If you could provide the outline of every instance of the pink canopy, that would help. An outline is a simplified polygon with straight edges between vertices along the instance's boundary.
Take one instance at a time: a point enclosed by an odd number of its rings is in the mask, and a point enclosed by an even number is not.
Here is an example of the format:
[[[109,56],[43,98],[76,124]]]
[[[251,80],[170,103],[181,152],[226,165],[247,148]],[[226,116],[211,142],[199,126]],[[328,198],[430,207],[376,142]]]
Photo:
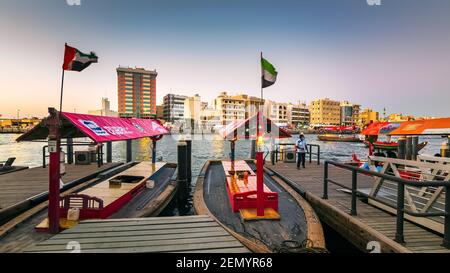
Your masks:
[[[88,137],[97,142],[106,142],[157,136],[167,134],[170,132],[156,120],[148,119],[126,118],[100,116],[62,112],[62,138]],[[48,135],[48,130],[45,124],[45,118],[42,122],[26,133],[20,136],[16,141],[27,141],[41,139],[46,139]]]

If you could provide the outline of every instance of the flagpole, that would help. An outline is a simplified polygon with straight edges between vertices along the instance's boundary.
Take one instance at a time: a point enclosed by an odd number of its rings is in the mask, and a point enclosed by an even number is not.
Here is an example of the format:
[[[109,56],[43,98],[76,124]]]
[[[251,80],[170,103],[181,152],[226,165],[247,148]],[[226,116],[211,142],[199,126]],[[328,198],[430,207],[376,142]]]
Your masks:
[[[61,113],[62,111],[63,95],[64,83],[65,71],[63,67],[62,72],[62,79],[61,83],[60,98],[59,112]]]
[[[257,216],[264,216],[264,183],[263,179],[264,175],[263,170],[263,152],[260,147],[262,143],[258,143],[263,140],[262,139],[263,132],[264,131],[260,132],[260,119],[262,119],[262,112],[261,108],[263,109],[264,105],[263,104],[263,79],[264,73],[263,75],[262,60],[262,50],[260,57],[261,73],[261,103],[260,109],[257,116],[257,132],[256,139],[257,137],[256,146],[257,151],[256,154],[257,176],[257,202],[256,206]]]

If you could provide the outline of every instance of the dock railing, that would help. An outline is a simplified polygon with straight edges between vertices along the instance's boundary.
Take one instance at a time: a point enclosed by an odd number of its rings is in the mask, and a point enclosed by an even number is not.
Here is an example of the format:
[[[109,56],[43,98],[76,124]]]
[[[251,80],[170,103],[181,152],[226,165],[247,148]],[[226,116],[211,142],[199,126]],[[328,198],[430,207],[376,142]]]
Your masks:
[[[74,163],[73,162],[73,158],[74,154],[73,149],[74,146],[88,146],[86,147],[97,145],[97,144],[89,142],[83,142],[81,143],[61,143],[60,146],[63,147],[63,146],[67,147],[68,152],[66,152],[67,162],[70,164]],[[103,145],[100,145],[99,149],[96,149],[96,153],[97,163],[99,167],[103,164],[103,158],[104,154],[103,149]],[[47,165],[46,158],[49,157],[48,150],[48,145],[46,145],[42,147],[42,168],[46,168]],[[108,148],[108,153],[110,151]],[[108,155],[110,158],[109,154]]]
[[[350,215],[357,215],[357,199],[358,195],[362,196],[380,203],[396,210],[396,226],[395,241],[399,243],[405,243],[404,232],[404,228],[405,214],[416,217],[444,217],[444,236],[442,246],[450,250],[450,182],[446,181],[418,181],[406,180],[398,177],[372,171],[346,164],[330,161],[325,161],[324,166],[323,191],[322,199],[328,199],[328,183],[331,183],[343,188],[351,191],[351,206]],[[416,212],[406,209],[405,208],[405,186],[414,187],[443,187],[445,190],[444,196],[445,204],[445,208],[443,212]],[[396,183],[397,185],[397,204],[396,206],[379,198],[358,190],[358,182],[357,175],[362,174],[373,176]],[[352,179],[351,188],[334,180],[329,177],[329,165],[332,165],[338,168],[344,169],[352,172]]]
[[[307,144],[308,149],[308,153],[309,163],[312,163],[313,157],[314,156],[317,162],[317,165],[320,165],[320,159],[321,149],[320,145],[314,144]],[[296,143],[280,143],[276,145],[276,147],[275,151],[273,151],[271,159],[273,165],[277,162],[279,161],[280,157],[279,155],[284,153],[285,148],[282,152],[280,148],[281,147],[288,147],[290,146],[295,147]],[[315,148],[315,151],[313,151],[313,148]]]

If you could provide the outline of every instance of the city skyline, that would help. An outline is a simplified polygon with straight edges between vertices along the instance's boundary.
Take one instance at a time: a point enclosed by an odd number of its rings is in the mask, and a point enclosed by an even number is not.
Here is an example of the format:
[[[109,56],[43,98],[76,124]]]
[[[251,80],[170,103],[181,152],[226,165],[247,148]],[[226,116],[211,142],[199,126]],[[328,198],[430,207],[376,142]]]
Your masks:
[[[48,0],[44,1],[1,1],[0,6],[0,22],[3,26],[0,33],[9,42],[0,44],[0,50],[8,53],[0,65],[1,89],[0,113],[5,117],[15,117],[19,108],[21,115],[45,116],[47,107],[58,105],[63,46],[65,41],[81,50],[95,50],[99,57],[99,62],[81,73],[71,72],[66,74],[64,109],[68,111],[87,112],[98,107],[101,97],[110,97],[113,110],[117,108],[117,85],[115,69],[119,66],[141,67],[158,72],[157,103],[161,104],[164,95],[170,93],[191,96],[198,93],[209,103],[220,91],[258,96],[260,81],[259,52],[263,51],[280,72],[277,84],[265,90],[265,98],[281,102],[311,101],[317,98],[327,97],[338,100],[348,100],[381,112],[385,107],[388,113],[398,112],[415,115],[448,116],[447,104],[450,99],[450,83],[447,79],[450,69],[450,39],[449,20],[450,3],[441,1],[383,1],[382,6],[369,6],[364,0],[332,1],[284,1],[277,6],[234,1],[215,2],[213,6],[206,1],[166,3],[162,1],[82,1],[82,6],[68,6],[65,1]],[[129,12],[121,12],[125,4]]]

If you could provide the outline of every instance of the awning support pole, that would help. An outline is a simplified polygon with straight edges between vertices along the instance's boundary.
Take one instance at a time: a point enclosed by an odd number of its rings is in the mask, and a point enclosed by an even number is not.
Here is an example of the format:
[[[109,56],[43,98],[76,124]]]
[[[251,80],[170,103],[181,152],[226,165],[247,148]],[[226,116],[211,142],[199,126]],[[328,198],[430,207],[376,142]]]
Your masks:
[[[49,229],[49,233],[55,234],[59,232],[59,220],[60,216],[59,214],[60,192],[60,142],[61,144],[60,135],[60,126],[59,113],[53,108],[49,108],[50,117],[47,122],[47,125],[49,130],[49,134],[48,138],[49,142],[49,200],[48,209]]]

